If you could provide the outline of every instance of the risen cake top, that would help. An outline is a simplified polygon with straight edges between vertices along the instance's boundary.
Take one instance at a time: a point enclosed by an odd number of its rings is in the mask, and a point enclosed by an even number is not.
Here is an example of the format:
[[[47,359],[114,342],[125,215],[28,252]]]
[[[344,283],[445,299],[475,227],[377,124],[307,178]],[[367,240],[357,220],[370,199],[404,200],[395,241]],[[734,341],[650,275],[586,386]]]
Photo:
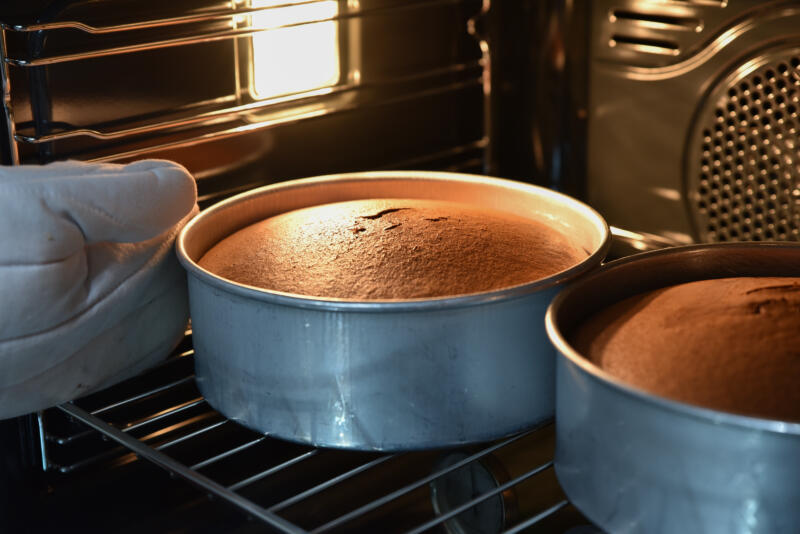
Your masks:
[[[669,398],[719,410],[777,419],[800,421],[800,278],[742,277],[698,281],[665,288],[635,296],[611,306],[591,317],[579,327],[572,339],[573,346],[583,355],[614,376],[648,391]]]
[[[545,278],[580,263],[589,255],[556,230],[541,222],[507,213],[454,202],[413,199],[371,199],[333,203],[296,210],[265,219],[238,231],[218,243],[201,258],[199,264],[206,269],[229,280],[262,288],[307,296],[364,300],[386,300],[454,296],[501,289]]]

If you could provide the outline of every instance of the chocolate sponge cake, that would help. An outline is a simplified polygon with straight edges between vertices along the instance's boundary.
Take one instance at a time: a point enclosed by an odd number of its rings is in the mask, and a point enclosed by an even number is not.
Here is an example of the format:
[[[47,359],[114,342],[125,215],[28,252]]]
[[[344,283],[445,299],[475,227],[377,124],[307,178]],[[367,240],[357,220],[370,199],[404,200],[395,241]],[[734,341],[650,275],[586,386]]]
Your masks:
[[[341,202],[304,208],[271,217],[235,232],[212,247],[198,262],[202,267],[229,280],[271,290],[314,297],[371,300],[411,299],[462,295],[506,288],[544,278],[579,264],[589,255],[559,232],[542,222],[499,211],[456,202],[413,199],[371,199]]]
[[[576,350],[613,376],[655,394],[684,402],[735,413],[785,420],[800,421],[800,278],[773,277],[741,277],[705,280],[677,285],[638,295],[614,304],[591,317],[576,330],[570,341]]]

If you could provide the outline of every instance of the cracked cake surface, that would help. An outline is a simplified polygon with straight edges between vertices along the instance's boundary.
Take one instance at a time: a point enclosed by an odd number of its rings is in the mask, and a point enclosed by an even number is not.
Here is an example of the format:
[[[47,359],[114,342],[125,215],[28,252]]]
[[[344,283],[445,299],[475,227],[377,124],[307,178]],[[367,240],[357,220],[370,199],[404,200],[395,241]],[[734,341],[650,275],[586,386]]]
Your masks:
[[[729,412],[785,420],[800,421],[800,277],[739,277],[697,281],[664,288],[625,299],[588,318],[571,337],[571,343],[578,352],[615,377],[653,393],[680,401]]]
[[[333,203],[295,210],[268,218],[235,232],[212,247],[198,262],[202,267],[229,280],[262,288],[305,296],[362,300],[388,300],[453,296],[506,288],[538,280],[572,267],[589,256],[585,251],[572,243],[566,236],[542,222],[499,211],[455,202],[414,199],[367,199]]]

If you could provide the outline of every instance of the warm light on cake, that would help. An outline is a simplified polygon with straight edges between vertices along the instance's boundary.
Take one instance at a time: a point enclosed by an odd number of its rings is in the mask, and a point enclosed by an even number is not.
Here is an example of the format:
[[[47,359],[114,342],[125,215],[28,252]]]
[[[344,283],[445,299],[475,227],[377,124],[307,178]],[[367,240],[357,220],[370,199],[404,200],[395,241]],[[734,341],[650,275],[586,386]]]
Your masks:
[[[271,216],[235,232],[212,247],[198,262],[203,268],[225,279],[258,288],[311,297],[360,300],[393,300],[450,297],[505,289],[544,279],[577,265],[588,255],[564,235],[544,222],[493,209],[465,203],[413,198],[378,198],[352,200],[307,207]]]

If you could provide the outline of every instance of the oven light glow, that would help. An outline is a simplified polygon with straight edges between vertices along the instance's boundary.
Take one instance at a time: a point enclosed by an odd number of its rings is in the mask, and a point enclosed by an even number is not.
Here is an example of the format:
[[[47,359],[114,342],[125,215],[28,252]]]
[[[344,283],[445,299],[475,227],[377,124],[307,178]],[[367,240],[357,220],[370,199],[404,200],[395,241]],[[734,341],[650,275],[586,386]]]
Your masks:
[[[340,65],[337,21],[329,20],[260,32],[252,35],[252,81],[251,90],[254,98],[261,99],[294,93],[316,90],[336,85],[340,77]],[[338,0],[331,0],[265,10],[251,15],[253,28],[272,28],[334,17],[338,14]],[[252,7],[262,7],[295,3],[305,0],[252,0]]]

